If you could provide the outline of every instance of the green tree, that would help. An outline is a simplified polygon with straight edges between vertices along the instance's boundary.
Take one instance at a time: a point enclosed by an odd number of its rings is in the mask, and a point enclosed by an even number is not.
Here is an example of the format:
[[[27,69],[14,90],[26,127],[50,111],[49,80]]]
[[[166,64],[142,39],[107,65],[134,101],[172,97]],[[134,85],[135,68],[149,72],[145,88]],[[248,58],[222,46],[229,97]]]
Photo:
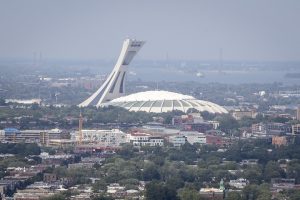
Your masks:
[[[289,190],[287,191],[286,191],[283,193],[287,195],[285,196],[288,196],[290,200],[299,200],[300,198],[300,191],[298,190]]]
[[[93,198],[91,199],[93,200],[113,200],[113,198],[108,196],[100,195],[101,196],[97,196]]]
[[[1,98],[0,99],[0,106],[5,106],[6,104],[5,99]]]
[[[98,193],[100,189],[101,190],[104,191],[106,190],[106,187],[107,183],[102,179],[101,179],[97,181],[93,184],[92,183],[92,188],[93,192]]]
[[[262,171],[260,167],[258,166],[250,166],[245,169],[244,168],[243,177],[245,178],[252,184],[257,184],[261,183],[262,179]]]
[[[147,165],[146,163],[144,169],[142,173],[143,180],[147,181],[154,180],[154,179],[159,180],[160,178],[160,174],[158,170],[158,168],[155,164],[151,163],[147,163]]]
[[[241,194],[238,192],[229,192],[226,198],[224,199],[227,200],[242,200]]]
[[[152,181],[146,185],[146,191],[145,196],[147,200],[176,200],[179,198],[175,195],[177,195],[176,190],[175,190],[164,185],[164,183],[155,181]]]
[[[239,124],[237,120],[233,118],[230,114],[225,114],[227,115],[222,115],[215,118],[215,120],[219,121],[220,124],[219,127],[222,131],[227,132],[231,130],[236,129],[239,127]]]
[[[287,177],[290,178],[294,178],[296,179],[296,183],[299,184],[300,182],[300,160],[292,160],[292,161],[288,163],[287,172]]]
[[[62,194],[56,194],[49,197],[45,198],[42,199],[45,200],[65,200],[66,198],[66,196]]]
[[[185,187],[180,189],[179,188],[178,195],[179,199],[182,200],[199,200],[200,198],[199,192],[195,189],[191,188],[187,188]]]
[[[209,111],[203,111],[202,113],[201,111],[201,116],[202,116],[204,120],[213,120],[214,119],[216,115],[208,112]]]
[[[134,148],[132,144],[124,144],[119,152],[119,156],[120,155],[123,157],[121,158],[128,159],[130,158],[133,157],[134,152]]]
[[[257,200],[270,200],[272,196],[272,194],[270,190],[270,188],[268,184],[261,184],[259,187]]]
[[[252,185],[248,185],[243,189],[242,193],[243,191],[243,196],[244,196],[246,200],[252,200],[257,199],[259,192],[259,186],[254,184],[250,184]]]
[[[272,177],[273,178],[280,178],[283,174],[284,173],[282,169],[280,167],[278,162],[272,161],[270,161],[266,164],[264,172],[264,176],[266,181],[270,181]]]

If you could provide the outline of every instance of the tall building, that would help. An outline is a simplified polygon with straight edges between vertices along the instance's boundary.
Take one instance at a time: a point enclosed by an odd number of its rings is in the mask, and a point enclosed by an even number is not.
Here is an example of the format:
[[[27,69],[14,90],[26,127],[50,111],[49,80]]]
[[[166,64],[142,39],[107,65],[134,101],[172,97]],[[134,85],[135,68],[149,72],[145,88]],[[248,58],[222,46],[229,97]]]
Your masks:
[[[134,57],[146,42],[130,39],[126,39],[123,44],[122,50],[117,62],[113,70],[100,88],[87,99],[77,106],[84,107],[92,105],[99,107],[100,106],[115,106],[122,107],[130,111],[138,111],[153,112],[157,113],[166,112],[177,110],[185,112],[189,112],[189,110],[195,109],[201,112],[206,111],[210,113],[228,113],[228,111],[223,107],[208,101],[199,100],[191,96],[167,91],[149,91],[132,94],[125,96],[125,77],[128,66]]]
[[[101,104],[122,96],[125,94],[125,76],[127,71],[127,67],[130,63],[139,50],[141,49],[145,42],[131,39],[127,39],[123,42],[123,46],[120,55],[116,64],[113,70],[105,81],[100,88],[87,99],[78,105],[81,107],[85,107],[91,105],[99,107]]]

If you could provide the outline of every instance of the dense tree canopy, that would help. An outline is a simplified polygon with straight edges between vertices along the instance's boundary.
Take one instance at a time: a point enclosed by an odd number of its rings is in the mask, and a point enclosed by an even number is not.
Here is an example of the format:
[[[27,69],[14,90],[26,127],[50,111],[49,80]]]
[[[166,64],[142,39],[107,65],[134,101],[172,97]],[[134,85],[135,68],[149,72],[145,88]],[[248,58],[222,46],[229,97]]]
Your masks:
[[[0,153],[5,154],[15,154],[28,156],[29,155],[39,155],[41,151],[40,147],[37,144],[33,143],[0,143]]]

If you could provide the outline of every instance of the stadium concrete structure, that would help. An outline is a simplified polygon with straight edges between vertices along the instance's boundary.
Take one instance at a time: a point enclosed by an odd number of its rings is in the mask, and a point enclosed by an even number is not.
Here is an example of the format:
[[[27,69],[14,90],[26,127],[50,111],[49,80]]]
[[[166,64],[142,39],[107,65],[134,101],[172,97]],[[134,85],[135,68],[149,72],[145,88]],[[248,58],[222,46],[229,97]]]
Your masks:
[[[165,91],[148,91],[144,92],[141,92],[122,97],[113,100],[107,103],[103,104],[104,107],[109,105],[122,107],[127,109],[131,111],[141,111],[159,113],[163,112],[167,112],[175,110],[186,112],[190,109],[195,109],[201,111],[207,111],[211,113],[227,113],[227,111],[222,107],[216,104],[207,101],[199,100],[195,99],[194,97],[177,93]]]
[[[124,82],[129,63],[131,62],[133,58],[145,43],[144,41],[139,41],[130,39],[126,39],[123,44],[122,50],[115,67],[106,80],[98,90],[78,106],[83,107],[93,105],[98,107],[109,106],[109,105],[122,107],[131,111],[140,111],[160,113],[163,112],[167,112],[175,110],[186,112],[190,109],[195,109],[199,111],[206,111],[210,113],[227,113],[227,110],[220,106],[211,102],[199,100],[191,96],[181,94],[167,91],[149,91],[136,93],[125,96],[125,84]]]
[[[124,96],[125,92],[125,76],[127,71],[127,67],[130,63],[134,57],[144,44],[146,42],[142,41],[127,39],[123,42],[123,46],[120,55],[114,68],[106,80],[98,90],[94,93],[87,99],[80,104],[79,103],[79,107],[85,107],[90,105],[94,105],[98,107],[103,103],[104,103],[121,96]]]

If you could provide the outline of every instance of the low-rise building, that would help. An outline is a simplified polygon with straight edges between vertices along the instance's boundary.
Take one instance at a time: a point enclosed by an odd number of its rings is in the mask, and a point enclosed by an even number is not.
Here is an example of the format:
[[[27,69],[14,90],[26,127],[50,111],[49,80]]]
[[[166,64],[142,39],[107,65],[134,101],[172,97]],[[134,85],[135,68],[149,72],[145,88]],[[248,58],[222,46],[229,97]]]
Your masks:
[[[114,151],[118,151],[117,150],[121,149],[121,147],[113,146],[103,146],[100,144],[82,144],[84,145],[79,145],[75,146],[74,152],[75,154],[88,153],[95,154],[102,157],[106,157],[110,156],[116,152]]]
[[[102,164],[103,161],[104,163],[105,159],[106,158],[96,157],[83,157],[82,159],[81,157],[81,162],[86,163]]]
[[[91,200],[91,194],[89,193],[81,193],[77,195],[75,195],[70,197],[71,200]]]
[[[174,147],[179,147],[183,145],[187,142],[187,138],[185,136],[181,135],[175,135],[173,136],[169,136],[169,143],[173,144]]]
[[[114,198],[124,198],[126,194],[125,187],[123,186],[121,186],[117,183],[112,183],[114,184],[109,184],[111,185],[107,186],[107,194],[111,195]]]
[[[208,123],[212,124],[213,128],[214,129],[218,129],[218,128],[220,124],[220,122],[216,121],[208,121]]]
[[[259,137],[269,136],[278,135],[283,135],[287,133],[291,133],[292,132],[292,128],[290,125],[282,123],[275,123],[272,122],[268,123],[261,123],[253,124],[252,127],[252,134]]]
[[[44,164],[53,165],[60,165],[63,161],[74,158],[74,155],[68,154],[64,154],[48,155],[50,154],[46,152],[42,152],[39,156],[42,160],[43,165]]]
[[[57,179],[57,178],[56,174],[50,173],[44,173],[43,180],[44,182],[49,183],[55,182]]]
[[[199,143],[200,144],[206,144],[206,135],[202,134],[204,133],[195,132],[181,131],[180,134],[181,135],[186,137],[187,142],[189,142],[191,144]]]
[[[292,189],[295,187],[295,179],[291,179],[277,178],[272,178],[271,181],[271,187],[274,191],[274,189],[279,190],[283,190],[283,189],[287,190]]]
[[[220,146],[224,144],[222,137],[213,135],[206,135],[206,144],[215,145]]]
[[[77,131],[73,133],[72,134],[72,139],[75,141],[80,141],[80,137],[82,142],[82,143],[87,144],[91,143],[92,144],[97,144],[100,146],[107,147],[105,146],[117,147],[121,144],[126,142],[126,134],[120,130],[119,129],[105,130],[92,129],[90,130],[81,130],[81,132]],[[81,138],[81,134],[82,134],[82,138]]]
[[[257,112],[250,110],[236,110],[238,111],[234,111],[232,114],[233,118],[235,118],[237,120],[241,120],[241,119],[246,117],[251,118],[255,118],[257,116]]]
[[[214,128],[214,125],[212,123],[206,122],[202,122],[200,123],[186,123],[182,125],[182,130],[189,131],[197,131],[203,133]]]
[[[137,132],[135,133],[131,133],[126,135],[126,142],[133,144],[133,146],[139,146],[137,147],[146,146],[163,146],[164,144],[164,140],[162,137],[156,136],[151,136],[151,134],[145,133]]]
[[[61,139],[63,134],[62,130],[58,129],[44,130],[20,130],[13,128],[7,128],[5,129],[0,131],[0,137],[5,141],[19,143],[25,142],[26,143],[36,143],[47,146],[49,145],[50,140]]]
[[[94,164],[95,163],[87,163],[79,162],[81,163],[76,163],[68,164],[68,168],[71,169],[77,169],[82,168],[89,169],[93,168]]]
[[[134,199],[139,200],[140,199],[139,196],[139,191],[134,189],[128,189],[130,190],[126,190],[126,195],[125,193],[126,199]]]
[[[200,196],[201,197],[202,197],[206,199],[223,200],[224,198],[224,190],[217,188],[201,188],[199,192]]]
[[[246,165],[257,165],[258,163],[258,159],[245,159],[241,161],[240,164],[241,166]]]
[[[300,124],[294,124],[296,125],[292,125],[292,133],[293,135],[297,135],[300,134]]]
[[[277,146],[275,147],[286,146],[287,144],[287,140],[286,136],[272,136],[272,145]]]
[[[14,195],[14,200],[40,200],[51,196],[60,192],[62,187],[62,186],[60,183],[56,182],[50,183],[40,182],[36,182],[26,187],[26,189],[18,190],[17,191]]]
[[[138,132],[148,133],[152,135],[171,135],[178,134],[180,130],[172,128],[167,128],[162,125],[163,124],[157,123],[149,123],[145,125],[138,129],[140,131]]]
[[[35,189],[31,189],[17,190],[17,191],[14,195],[14,200],[40,200],[51,196],[57,193],[48,189],[40,188],[33,188]]]
[[[172,125],[177,126],[181,126],[182,124],[189,123],[200,123],[204,121],[200,113],[190,113],[186,115],[176,116],[175,115],[172,119]]]
[[[63,148],[64,147],[71,147],[76,145],[76,141],[68,139],[50,139],[48,145],[48,146],[55,147]]]
[[[230,180],[229,184],[230,186],[238,189],[242,189],[248,185],[249,183],[250,182],[246,179],[241,178],[234,180]]]

